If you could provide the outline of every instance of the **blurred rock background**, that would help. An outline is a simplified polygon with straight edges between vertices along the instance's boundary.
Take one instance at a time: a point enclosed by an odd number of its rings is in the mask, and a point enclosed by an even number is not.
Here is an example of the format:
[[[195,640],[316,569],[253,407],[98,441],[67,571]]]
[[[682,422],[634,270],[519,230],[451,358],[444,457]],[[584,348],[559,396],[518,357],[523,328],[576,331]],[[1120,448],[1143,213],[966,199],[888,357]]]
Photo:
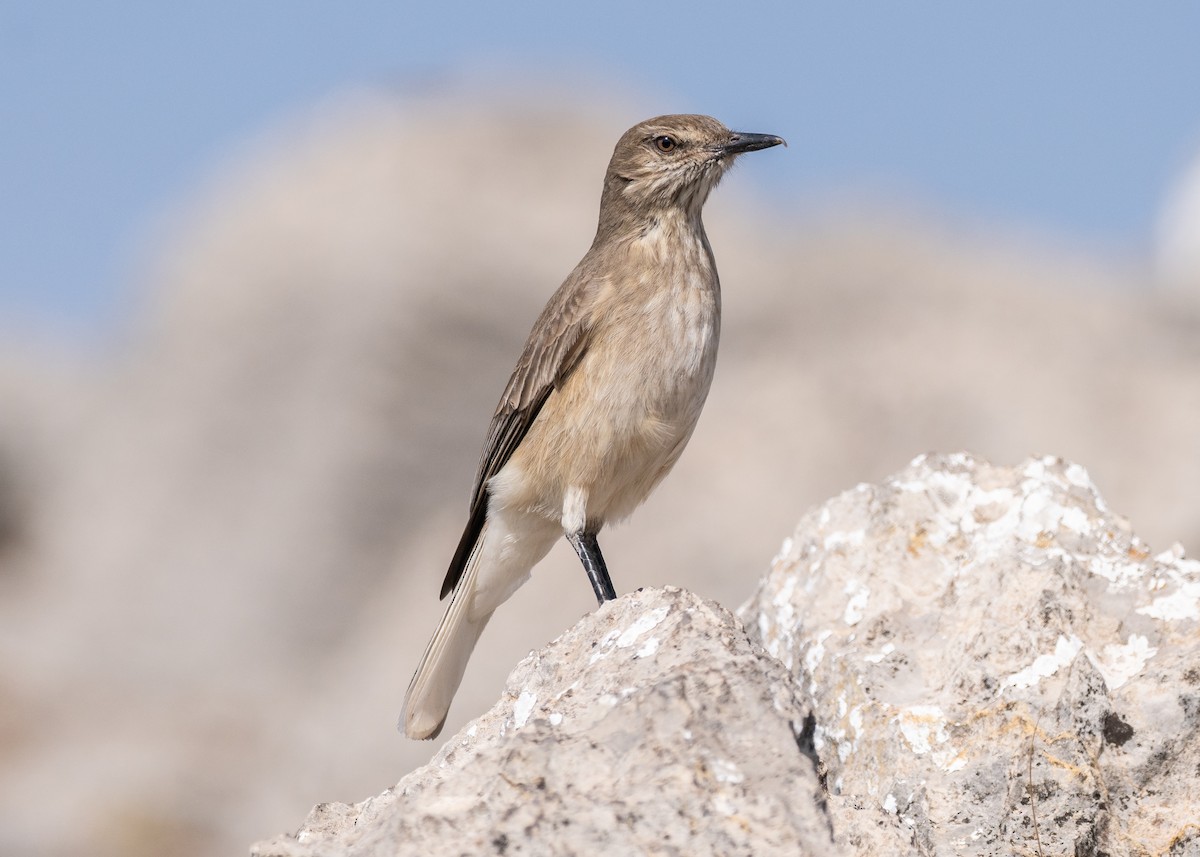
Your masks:
[[[440,611],[436,594],[460,530],[485,426],[537,310],[586,249],[594,231],[601,176],[616,137],[642,115],[618,105],[567,108],[562,99],[460,98],[422,100],[359,92],[314,107],[245,149],[181,206],[144,279],[138,321],[119,345],[97,357],[11,335],[0,347],[0,846],[5,855],[232,854],[292,825],[319,799],[357,800],[387,787],[438,749],[404,740],[393,728],[409,676]],[[643,511],[603,540],[618,589],[676,584],[734,608],[743,601],[805,509],[860,481],[881,479],[923,451],[968,450],[1002,464],[1045,452],[1078,461],[1154,549],[1200,544],[1200,281],[1181,264],[1095,257],[931,213],[862,204],[800,209],[757,197],[745,173],[769,177],[773,158],[803,157],[803,140],[738,168],[710,200],[705,219],[724,282],[723,348],[711,398],[687,454]],[[494,701],[510,668],[595,606],[581,570],[564,543],[489,627],[447,723],[447,736]],[[1184,259],[1200,242],[1196,205],[1177,202],[1164,217],[1175,245],[1162,259]]]

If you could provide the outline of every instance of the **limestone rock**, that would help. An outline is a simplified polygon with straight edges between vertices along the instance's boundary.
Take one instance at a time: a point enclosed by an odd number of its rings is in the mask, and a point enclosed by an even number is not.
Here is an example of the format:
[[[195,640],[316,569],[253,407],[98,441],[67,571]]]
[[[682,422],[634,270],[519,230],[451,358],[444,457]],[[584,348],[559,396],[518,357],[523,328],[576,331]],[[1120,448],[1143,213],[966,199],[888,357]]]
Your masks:
[[[766,649],[783,661],[804,687],[817,719],[814,738],[838,842],[858,854],[1073,854],[1077,855],[1200,854],[1200,565],[1176,548],[1155,556],[1104,503],[1083,468],[1057,459],[1034,459],[1017,468],[997,468],[966,455],[918,458],[908,469],[878,486],[860,485],[804,518],[741,615]]]
[[[316,857],[320,855],[573,855],[577,854],[744,855],[822,855],[835,853],[813,762],[802,739],[807,711],[797,703],[795,683],[779,663],[751,644],[741,624],[722,607],[679,589],[639,590],[588,615],[559,639],[523,660],[510,677],[502,700],[448,742],[430,764],[405,777],[396,787],[356,805],[326,804],[316,807],[298,834],[254,846],[256,857]]]
[[[1085,855],[1200,854],[1200,566],[1176,548],[1154,556],[1102,499],[1083,467],[1047,457],[1005,469],[962,454],[924,457],[884,483],[847,491],[804,518],[741,613],[760,649],[720,606],[678,589],[642,590],[604,607],[516,667],[502,701],[448,742],[431,763],[379,796],[355,805],[321,804],[298,833],[255,846],[257,857],[406,854],[628,854]]]

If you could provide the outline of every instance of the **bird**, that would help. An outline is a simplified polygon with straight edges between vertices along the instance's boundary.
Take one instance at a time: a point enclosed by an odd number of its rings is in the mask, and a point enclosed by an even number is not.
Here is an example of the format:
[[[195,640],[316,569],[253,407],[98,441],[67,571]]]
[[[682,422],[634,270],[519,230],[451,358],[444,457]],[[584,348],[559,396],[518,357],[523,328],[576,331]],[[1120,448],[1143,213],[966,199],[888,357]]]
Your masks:
[[[604,177],[598,225],[592,245],[538,316],[492,418],[472,491],[468,520],[444,580],[440,597],[451,599],[408,687],[399,726],[410,739],[433,739],[441,732],[470,655],[494,611],[531,577],[532,569],[564,534],[579,557],[600,606],[617,597],[596,537],[604,525],[626,519],[671,470],[692,435],[713,378],[720,328],[720,283],[701,215],[707,197],[739,155],[787,143],[776,135],[732,131],[716,119],[701,115],[664,115],[636,124],[619,138]]]

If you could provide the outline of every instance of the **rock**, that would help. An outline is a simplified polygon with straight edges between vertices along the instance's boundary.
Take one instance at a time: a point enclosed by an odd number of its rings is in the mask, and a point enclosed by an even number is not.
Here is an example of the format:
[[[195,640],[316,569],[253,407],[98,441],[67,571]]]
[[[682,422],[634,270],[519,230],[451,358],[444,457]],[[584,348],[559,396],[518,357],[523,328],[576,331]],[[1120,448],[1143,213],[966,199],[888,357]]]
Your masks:
[[[521,855],[627,854],[822,855],[835,853],[814,765],[801,740],[807,713],[797,701],[794,681],[779,663],[750,642],[738,620],[720,606],[677,588],[637,591],[585,617],[563,636],[519,663],[500,702],[447,743],[430,764],[405,777],[396,787],[356,805],[327,804],[316,807],[298,833],[254,846],[256,857],[315,857],[319,855]]]
[[[1153,557],[1124,520],[1110,512],[1083,467],[1047,457],[1004,469],[961,454],[923,457],[879,486],[860,485],[804,517],[741,614],[760,649],[723,608],[679,589],[638,591],[600,609],[514,670],[503,699],[444,746],[435,759],[380,796],[354,805],[317,806],[299,833],[255,846],[257,857],[397,854],[614,854],[1099,855],[1200,854],[1200,565],[1176,548]]]
[[[854,854],[1073,854],[1077,855],[1200,854],[1200,562],[1185,559],[1179,547],[1155,556],[1104,503],[1084,468],[1054,458],[1034,459],[1017,468],[994,467],[967,455],[918,458],[907,470],[877,486],[859,485],[804,518],[741,615],[765,648],[783,661],[800,682],[816,716],[814,739],[837,840]]]

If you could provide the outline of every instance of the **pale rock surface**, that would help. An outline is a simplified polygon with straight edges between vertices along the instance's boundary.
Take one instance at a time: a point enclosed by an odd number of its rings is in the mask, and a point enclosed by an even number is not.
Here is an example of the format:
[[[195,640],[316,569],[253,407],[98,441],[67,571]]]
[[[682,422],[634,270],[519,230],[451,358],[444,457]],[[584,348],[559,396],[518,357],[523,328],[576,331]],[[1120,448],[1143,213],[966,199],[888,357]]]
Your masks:
[[[1068,854],[1083,855],[1200,854],[1200,565],[1176,548],[1155,556],[1104,503],[1083,467],[1052,458],[1030,460],[1016,468],[994,467],[967,455],[918,458],[907,470],[879,485],[859,485],[804,518],[741,615],[767,649],[782,660],[803,685],[816,717],[815,741],[838,841],[857,854]]]
[[[256,857],[407,854],[757,854],[951,855],[1072,854],[1081,857],[1200,853],[1200,565],[1175,548],[1154,556],[1102,499],[1084,468],[1056,458],[1031,459],[1016,467],[996,467],[966,454],[920,457],[897,476],[841,494],[804,518],[741,614],[763,651],[720,606],[678,589],[640,591],[607,605],[517,667],[500,702],[447,743],[433,761],[374,799],[318,806],[298,833],[255,846]]]
[[[405,777],[395,788],[355,805],[323,804],[315,808],[299,833],[254,846],[256,857],[316,857],[320,855],[528,855],[625,854],[822,855],[835,853],[820,786],[802,737],[807,712],[797,700],[795,683],[779,663],[750,642],[741,624],[719,605],[676,588],[635,591],[585,617],[566,634],[518,664],[500,701],[446,744],[430,764]]]

